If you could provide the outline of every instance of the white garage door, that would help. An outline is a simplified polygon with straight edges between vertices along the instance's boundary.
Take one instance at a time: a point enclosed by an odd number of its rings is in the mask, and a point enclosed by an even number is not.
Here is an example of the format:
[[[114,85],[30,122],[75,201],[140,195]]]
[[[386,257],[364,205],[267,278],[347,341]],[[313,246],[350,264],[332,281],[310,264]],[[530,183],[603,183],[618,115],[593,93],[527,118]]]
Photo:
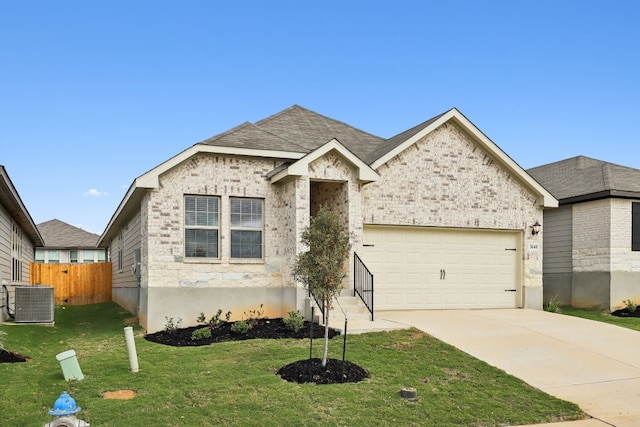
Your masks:
[[[375,306],[376,310],[395,309],[445,309],[468,308],[516,308],[521,289],[521,232],[512,232],[458,229],[442,229],[423,227],[364,226],[363,261],[374,275],[375,287]]]

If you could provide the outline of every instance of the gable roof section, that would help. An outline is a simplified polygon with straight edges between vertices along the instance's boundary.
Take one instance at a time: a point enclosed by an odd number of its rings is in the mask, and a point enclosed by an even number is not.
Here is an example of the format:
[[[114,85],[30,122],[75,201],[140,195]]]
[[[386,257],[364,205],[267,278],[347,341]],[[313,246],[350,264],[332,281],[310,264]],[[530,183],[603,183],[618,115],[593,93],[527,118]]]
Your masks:
[[[380,176],[363,161],[348,150],[336,139],[333,139],[296,162],[289,164],[275,170],[269,175],[271,183],[275,183],[288,177],[293,176],[304,176],[308,175],[309,168],[309,164],[326,154],[330,152],[335,152],[358,170],[358,179],[364,183],[375,181]]]
[[[369,153],[385,140],[339,121],[326,117],[297,105],[289,108],[260,121],[256,122],[256,126],[302,146],[310,153],[333,139],[338,140],[346,148],[358,157],[364,160]]]
[[[484,150],[489,154],[536,196],[538,204],[543,207],[558,207],[558,202],[549,191],[548,191],[503,151],[459,111],[454,108],[448,111],[385,141],[371,156],[377,158],[371,162],[371,167],[375,170],[444,124],[450,122],[455,124],[464,131]]]
[[[583,156],[578,156],[572,158],[553,163],[532,168],[528,172],[533,176],[556,197],[560,200],[560,204],[574,203],[611,197],[636,198],[640,199],[640,170],[598,160]]]
[[[98,235],[81,229],[59,220],[55,219],[38,224],[37,227],[44,239],[44,247],[67,248],[94,248],[99,238]]]
[[[139,204],[145,192],[159,187],[159,176],[199,153],[205,153],[274,158],[284,160],[283,164],[268,175],[273,183],[290,176],[300,176],[308,173],[308,163],[333,150],[358,170],[361,182],[371,182],[379,177],[375,169],[397,155],[440,126],[449,121],[455,122],[481,146],[537,196],[539,205],[547,207],[557,207],[558,201],[510,158],[455,108],[422,123],[387,140],[363,131],[336,120],[326,117],[297,105],[289,108],[252,124],[247,122],[227,131],[195,144],[187,149],[135,179],[108,224],[98,242],[98,246],[106,244],[113,238],[116,229],[123,226],[139,208]]]
[[[34,246],[38,246],[43,244],[43,239],[8,175],[6,169],[0,165],[0,203],[8,213],[11,218],[17,223],[23,232],[27,236]]]

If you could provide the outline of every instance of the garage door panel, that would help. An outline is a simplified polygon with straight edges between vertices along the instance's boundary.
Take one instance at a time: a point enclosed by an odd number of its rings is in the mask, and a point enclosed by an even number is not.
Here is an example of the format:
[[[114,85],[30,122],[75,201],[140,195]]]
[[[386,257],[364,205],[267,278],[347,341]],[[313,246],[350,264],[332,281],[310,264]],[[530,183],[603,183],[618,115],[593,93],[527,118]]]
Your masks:
[[[522,253],[519,248],[520,232],[483,231],[419,227],[364,226],[364,262],[375,276],[376,309],[433,308],[516,308],[516,293],[504,290],[518,289],[521,278],[519,257]]]

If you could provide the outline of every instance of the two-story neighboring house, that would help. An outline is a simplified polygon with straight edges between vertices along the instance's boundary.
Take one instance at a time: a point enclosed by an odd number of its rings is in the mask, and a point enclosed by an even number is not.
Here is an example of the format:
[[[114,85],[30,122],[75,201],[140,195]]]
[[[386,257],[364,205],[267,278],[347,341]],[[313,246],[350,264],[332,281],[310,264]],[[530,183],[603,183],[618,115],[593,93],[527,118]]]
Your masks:
[[[57,219],[54,219],[38,224],[37,227],[44,240],[44,246],[36,248],[35,257],[35,263],[65,264],[106,262],[106,249],[95,246],[100,236],[81,229],[64,222]]]
[[[8,175],[4,166],[0,166],[0,280],[2,286],[0,292],[0,321],[5,321],[8,317],[13,294],[15,286],[30,285],[30,265],[34,259],[34,248],[44,244],[43,239]]]

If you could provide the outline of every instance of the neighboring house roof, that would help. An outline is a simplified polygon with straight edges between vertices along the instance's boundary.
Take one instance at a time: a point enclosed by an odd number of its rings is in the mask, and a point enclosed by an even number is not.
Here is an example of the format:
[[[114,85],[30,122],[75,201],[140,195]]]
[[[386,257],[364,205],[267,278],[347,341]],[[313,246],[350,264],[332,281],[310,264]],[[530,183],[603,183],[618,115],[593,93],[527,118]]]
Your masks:
[[[44,247],[59,248],[95,248],[100,236],[81,229],[56,219],[54,219],[38,224],[37,227],[44,239]]]
[[[159,179],[161,175],[198,153],[212,153],[280,159],[282,163],[267,175],[272,183],[291,176],[300,176],[308,173],[308,163],[329,152],[335,152],[356,169],[361,183],[376,181],[379,176],[376,169],[447,122],[451,122],[460,128],[536,196],[540,205],[546,207],[558,207],[558,201],[463,115],[455,108],[426,121],[389,139],[384,139],[299,106],[295,105],[255,123],[245,123],[194,145],[135,179],[117,209],[99,240],[98,245],[106,245],[114,238],[117,231],[139,208],[141,200],[146,191],[159,188]]]
[[[0,165],[0,203],[29,239],[35,247],[43,244],[43,239],[13,184],[8,175],[5,167]]]
[[[640,198],[640,170],[582,156],[579,156],[530,169],[529,173],[559,200],[561,204],[575,203],[610,197]]]

